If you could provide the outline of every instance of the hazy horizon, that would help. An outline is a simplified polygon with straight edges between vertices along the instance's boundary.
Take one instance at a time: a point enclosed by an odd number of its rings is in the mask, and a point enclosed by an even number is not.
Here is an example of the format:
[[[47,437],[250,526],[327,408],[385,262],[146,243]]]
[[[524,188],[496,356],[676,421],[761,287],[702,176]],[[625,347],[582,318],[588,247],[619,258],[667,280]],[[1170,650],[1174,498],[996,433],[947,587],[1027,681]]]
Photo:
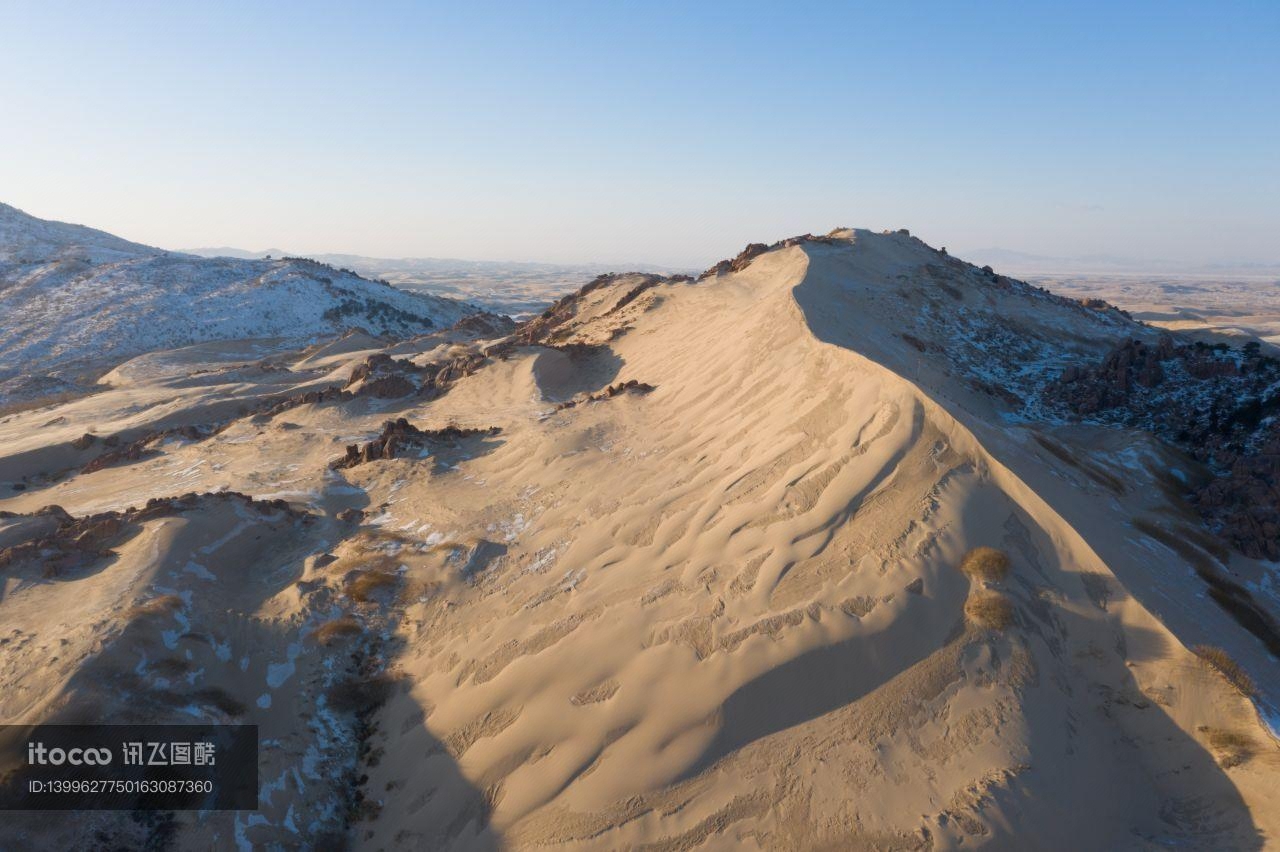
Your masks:
[[[765,6],[604,8],[582,3],[519,7],[390,5],[357,12],[334,6],[88,7],[20,3],[9,9],[0,104],[10,121],[0,141],[1,199],[41,218],[81,223],[161,248],[281,246],[303,254],[353,254],[379,258],[428,257],[583,265],[628,262],[694,269],[737,252],[745,243],[840,227],[907,228],[930,243],[962,252],[990,247],[1048,257],[1110,255],[1187,265],[1280,263],[1280,157],[1276,157],[1279,5],[1076,5],[1058,12],[1009,4],[863,12],[815,5],[774,12]]]

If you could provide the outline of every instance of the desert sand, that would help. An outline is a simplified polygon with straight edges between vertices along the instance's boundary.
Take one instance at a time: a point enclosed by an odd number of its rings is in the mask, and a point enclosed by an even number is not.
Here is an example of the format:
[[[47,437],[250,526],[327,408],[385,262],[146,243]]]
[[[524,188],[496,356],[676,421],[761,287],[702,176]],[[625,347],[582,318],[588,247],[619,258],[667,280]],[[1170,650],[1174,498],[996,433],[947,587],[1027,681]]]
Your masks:
[[[983,278],[904,233],[836,232],[833,239],[777,247],[742,268],[694,281],[616,275],[565,304],[541,337],[438,334],[392,345],[367,336],[262,359],[231,343],[142,356],[107,374],[98,394],[0,420],[0,548],[52,533],[51,504],[78,518],[190,493],[203,495],[149,517],[129,516],[108,549],[51,575],[33,558],[4,568],[0,615],[0,722],[206,718],[256,722],[263,738],[259,812],[174,815],[176,848],[290,848],[345,839],[357,849],[1263,849],[1280,837],[1280,747],[1262,715],[1280,701],[1275,659],[1206,597],[1189,561],[1212,558],[1266,588],[1274,567],[1192,545],[1181,553],[1135,528],[1136,521],[1178,534],[1195,523],[1160,484],[1181,460],[1139,433],[1020,421],[988,386],[1032,357],[993,332],[957,341],[956,328],[1012,328],[1043,351],[1104,353],[1120,334],[1112,318]],[[266,413],[263,404],[346,383],[355,368],[382,350],[420,366],[470,354],[479,360],[435,398],[357,395]],[[6,848],[71,848],[96,831],[133,846],[155,828],[106,812],[51,820],[20,814],[0,825]],[[485,430],[426,438],[412,451],[335,470],[329,464],[400,416],[419,429]],[[223,423],[213,436],[166,436],[137,459],[77,473],[104,448],[72,444],[87,433],[133,440],[159,429]],[[1205,643],[1225,648],[1259,684],[1253,701],[1190,650]],[[982,546],[1005,553],[1008,573],[983,578],[960,570],[965,555]]]

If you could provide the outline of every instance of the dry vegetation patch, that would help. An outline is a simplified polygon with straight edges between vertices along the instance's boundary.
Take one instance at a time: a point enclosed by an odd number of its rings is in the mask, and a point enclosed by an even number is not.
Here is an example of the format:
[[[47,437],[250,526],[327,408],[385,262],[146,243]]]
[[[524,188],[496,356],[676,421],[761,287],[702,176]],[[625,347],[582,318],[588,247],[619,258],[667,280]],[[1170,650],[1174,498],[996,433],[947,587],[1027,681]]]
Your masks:
[[[239,700],[222,688],[214,686],[201,689],[192,694],[192,698],[206,704],[214,706],[231,717],[243,716],[246,711],[245,705]]]
[[[1010,560],[1004,552],[992,547],[980,546],[969,551],[962,559],[960,565],[960,570],[974,580],[985,582],[999,582],[1007,576],[1010,565]]]
[[[367,602],[380,591],[394,588],[398,583],[397,575],[388,571],[378,569],[351,573],[346,579],[344,585],[346,593],[352,599],[359,602]]]
[[[363,629],[358,621],[350,616],[344,616],[324,623],[317,627],[312,636],[318,643],[327,646],[333,643],[362,633]]]
[[[164,615],[178,610],[183,607],[183,600],[176,595],[169,594],[156,597],[130,608],[125,614],[127,618],[133,619],[142,617]]]
[[[1002,630],[1011,625],[1014,619],[1014,612],[1012,604],[1004,595],[994,592],[982,592],[971,595],[964,605],[965,618],[976,625],[984,628]]]
[[[1205,733],[1209,744],[1221,766],[1228,768],[1242,764],[1253,754],[1254,744],[1253,739],[1243,732],[1205,727],[1200,727],[1201,732]]]
[[[1256,686],[1250,676],[1224,649],[1215,646],[1199,645],[1193,649],[1196,654],[1210,666],[1215,669],[1245,696],[1253,696],[1256,692]]]

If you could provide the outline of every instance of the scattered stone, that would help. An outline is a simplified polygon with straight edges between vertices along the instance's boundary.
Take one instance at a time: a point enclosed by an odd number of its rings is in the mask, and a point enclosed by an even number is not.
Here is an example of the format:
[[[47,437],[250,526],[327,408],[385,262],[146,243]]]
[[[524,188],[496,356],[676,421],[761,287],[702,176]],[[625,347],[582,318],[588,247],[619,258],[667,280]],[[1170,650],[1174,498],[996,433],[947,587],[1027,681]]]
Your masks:
[[[176,497],[150,499],[141,509],[131,507],[122,512],[112,511],[76,518],[57,505],[46,506],[28,517],[50,518],[57,524],[54,531],[18,543],[0,550],[0,570],[11,570],[16,566],[26,564],[38,565],[45,578],[57,577],[67,572],[86,568],[95,562],[113,555],[112,548],[138,529],[143,521],[161,517],[169,517],[198,508],[208,502],[232,501],[265,517],[281,513],[292,519],[309,519],[310,515],[295,509],[283,500],[260,501],[238,492],[190,493]]]
[[[439,430],[421,430],[409,423],[405,417],[392,421],[386,421],[381,435],[363,445],[349,445],[344,456],[331,462],[329,466],[335,470],[349,468],[381,459],[394,459],[409,451],[416,451],[433,442],[455,442],[467,437],[495,435],[501,431],[497,426],[484,429],[459,428],[451,425]]]
[[[646,394],[656,389],[653,385],[637,381],[633,379],[609,386],[603,390],[592,394],[581,394],[568,401],[562,402],[556,405],[555,410],[558,411],[568,409],[583,404],[610,399],[623,394]]]

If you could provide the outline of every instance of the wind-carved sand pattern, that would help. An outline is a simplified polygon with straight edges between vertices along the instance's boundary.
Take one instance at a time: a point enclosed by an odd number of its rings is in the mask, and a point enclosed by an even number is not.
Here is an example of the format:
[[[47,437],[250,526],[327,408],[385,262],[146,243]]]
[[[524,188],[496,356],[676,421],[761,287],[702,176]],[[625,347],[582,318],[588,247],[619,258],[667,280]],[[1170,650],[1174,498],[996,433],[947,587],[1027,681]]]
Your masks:
[[[1134,536],[1128,518],[1185,518],[1158,484],[1166,457],[1133,451],[1136,438],[1054,423],[1053,446],[1010,396],[1035,392],[1028,367],[1096,357],[1136,329],[1113,310],[1087,308],[962,264],[906,235],[845,231],[754,249],[699,280],[607,275],[515,331],[453,331],[391,348],[416,364],[461,357],[472,368],[440,396],[330,397],[239,421],[211,441],[164,443],[158,456],[17,491],[0,504],[24,518],[52,501],[80,516],[114,492],[158,492],[172,484],[282,497],[307,516],[272,534],[269,560],[202,552],[155,533],[119,544],[105,566],[55,582],[10,581],[0,608],[28,667],[55,652],[35,612],[75,594],[86,612],[119,613],[174,594],[134,624],[153,623],[146,666],[223,689],[200,705],[236,709],[270,729],[263,809],[251,819],[178,817],[178,837],[287,846],[329,831],[357,848],[1012,848],[1028,836],[1085,848],[1259,848],[1280,829],[1274,791],[1280,756],[1253,703],[1187,647],[1223,644],[1249,671],[1268,672],[1266,651],[1202,596],[1204,585],[1179,553]],[[5,721],[35,718],[113,654],[131,668],[115,614],[60,654],[63,681],[31,684],[6,664],[4,684],[44,700],[4,698]],[[132,384],[106,392],[91,408],[77,402],[0,424],[0,439],[64,416],[24,450],[79,437],[91,412],[105,434],[114,419],[146,420],[160,392]],[[381,347],[363,341],[298,355],[292,367],[303,387],[339,386]],[[456,436],[339,467],[348,445],[425,433]],[[229,518],[193,511],[179,521],[206,545],[235,529]],[[1124,470],[1121,493],[1083,475],[1072,457],[1087,452],[1102,470]],[[173,629],[207,636],[185,663],[164,644]],[[964,557],[981,546],[1003,555],[1005,571],[974,572]],[[35,456],[6,456],[5,482],[34,470]],[[230,677],[250,640],[264,648],[242,679]],[[308,719],[307,735],[279,736],[283,720]],[[296,785],[292,767],[339,782]],[[258,521],[222,546],[251,547]],[[653,388],[645,393],[606,393],[631,380]],[[1276,701],[1274,681],[1259,677],[1262,704]],[[1234,571],[1264,568],[1235,556]],[[1026,345],[1002,345],[1016,329]]]

